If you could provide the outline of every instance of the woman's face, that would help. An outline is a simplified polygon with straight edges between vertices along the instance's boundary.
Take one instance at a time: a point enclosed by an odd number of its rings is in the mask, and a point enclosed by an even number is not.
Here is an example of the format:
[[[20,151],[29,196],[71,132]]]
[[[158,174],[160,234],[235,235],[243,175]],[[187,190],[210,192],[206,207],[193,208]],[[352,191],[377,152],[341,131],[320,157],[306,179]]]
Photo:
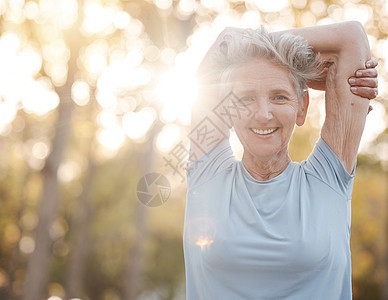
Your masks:
[[[255,159],[264,159],[266,160],[288,155],[288,144],[294,128],[295,124],[300,126],[304,123],[306,115],[308,103],[308,97],[306,97],[304,105],[299,104],[297,93],[291,80],[287,69],[274,64],[268,60],[262,58],[258,59],[254,58],[234,71],[231,79],[232,91],[238,100],[234,101],[232,105],[237,109],[241,108],[240,114],[232,116],[233,125],[237,135],[244,148],[244,157],[248,156]]]

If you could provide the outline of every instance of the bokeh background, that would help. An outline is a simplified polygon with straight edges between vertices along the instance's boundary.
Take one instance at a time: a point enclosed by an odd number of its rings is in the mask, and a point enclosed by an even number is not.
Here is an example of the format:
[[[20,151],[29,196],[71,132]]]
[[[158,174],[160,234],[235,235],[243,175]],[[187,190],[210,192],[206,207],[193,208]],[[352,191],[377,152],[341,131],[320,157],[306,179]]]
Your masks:
[[[379,60],[379,97],[371,102],[374,109],[369,115],[359,155],[353,199],[351,246],[352,250],[354,299],[388,299],[388,118],[387,114],[388,50],[388,1],[384,0],[252,0],[246,1],[228,0],[0,0],[0,292],[0,299],[161,299],[184,299],[185,285],[182,239],[186,187],[184,165],[187,153],[191,103],[195,97],[195,70],[207,49],[220,31],[227,26],[249,27],[268,26],[275,30],[352,20],[357,20],[363,24],[369,39],[373,57]],[[312,91],[308,123],[295,131],[290,148],[291,157],[297,161],[306,159],[318,137],[323,118],[323,94]],[[162,191],[155,185],[137,185],[143,176],[151,173],[162,174],[168,183]],[[231,140],[237,157],[241,154],[241,148],[233,134]],[[144,206],[146,195],[153,201]]]

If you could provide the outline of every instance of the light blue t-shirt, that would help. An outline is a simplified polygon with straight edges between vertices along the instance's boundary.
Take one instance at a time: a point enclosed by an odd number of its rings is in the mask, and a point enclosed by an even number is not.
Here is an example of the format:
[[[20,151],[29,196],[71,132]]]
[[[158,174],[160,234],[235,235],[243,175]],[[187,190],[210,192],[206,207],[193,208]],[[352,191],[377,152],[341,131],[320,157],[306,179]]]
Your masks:
[[[286,169],[279,176],[267,181],[258,181],[249,174],[241,161],[235,159],[228,140],[222,142],[199,160],[187,171],[188,179],[188,186],[183,240],[186,272],[186,300],[285,299],[302,300],[306,299],[345,300],[352,298],[351,283],[351,263],[349,242],[350,236],[350,204],[354,173],[350,175],[344,168],[339,159],[323,140],[320,138],[309,158],[301,163],[290,162]]]

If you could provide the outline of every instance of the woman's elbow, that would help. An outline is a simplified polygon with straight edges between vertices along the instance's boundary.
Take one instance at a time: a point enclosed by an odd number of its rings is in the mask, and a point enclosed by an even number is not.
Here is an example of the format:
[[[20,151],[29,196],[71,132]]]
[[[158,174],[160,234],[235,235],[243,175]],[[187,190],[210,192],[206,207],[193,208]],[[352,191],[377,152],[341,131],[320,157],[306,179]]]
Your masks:
[[[357,21],[350,21],[343,23],[343,27],[342,30],[344,38],[343,40],[344,48],[355,52],[367,59],[371,58],[370,57],[370,49],[368,39],[362,24]]]

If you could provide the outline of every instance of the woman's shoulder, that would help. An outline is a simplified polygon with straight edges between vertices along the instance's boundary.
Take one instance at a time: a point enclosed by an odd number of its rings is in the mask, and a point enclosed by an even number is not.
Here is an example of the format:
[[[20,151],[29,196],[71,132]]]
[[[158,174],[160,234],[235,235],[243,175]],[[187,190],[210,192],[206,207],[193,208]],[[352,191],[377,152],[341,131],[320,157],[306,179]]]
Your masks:
[[[308,159],[301,163],[301,169],[303,173],[307,176],[311,176],[330,186],[334,189],[341,193],[347,193],[351,185],[352,187],[353,180],[355,173],[355,166],[351,174],[348,173],[341,161],[338,157],[329,146],[322,138],[319,138],[313,150]]]
[[[232,169],[233,165],[237,163],[236,159],[232,150],[229,140],[225,139],[214,147],[209,151],[203,154],[202,156],[191,161],[186,171],[188,181],[189,185],[197,185],[202,183],[208,181],[213,178],[218,174],[228,170]]]

